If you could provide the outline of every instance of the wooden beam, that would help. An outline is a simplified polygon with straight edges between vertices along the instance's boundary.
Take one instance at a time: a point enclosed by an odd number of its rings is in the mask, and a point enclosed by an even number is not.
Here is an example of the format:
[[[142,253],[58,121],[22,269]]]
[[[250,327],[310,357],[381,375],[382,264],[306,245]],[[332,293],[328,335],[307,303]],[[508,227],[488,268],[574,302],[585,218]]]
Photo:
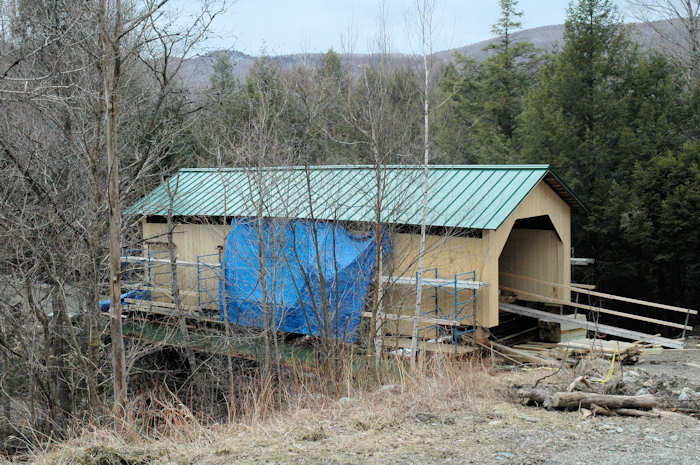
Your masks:
[[[617,300],[647,306],[696,315],[699,311],[690,309],[652,302],[620,296],[584,289],[575,285],[569,285],[541,280],[526,276],[505,272],[500,272],[499,274],[517,279],[539,283],[558,287],[571,290],[576,292],[595,296],[613,300]]]
[[[146,263],[165,264],[171,264],[170,260],[164,259],[156,259],[148,257],[130,256],[124,256],[120,257],[120,261],[124,263],[141,263],[148,262]],[[218,268],[221,266],[217,263],[193,262],[177,260],[176,263],[177,266],[204,266],[214,268]]]
[[[493,341],[488,341],[489,345],[497,350],[525,361],[528,362],[548,366],[558,366],[562,363],[553,359],[540,357],[523,350],[519,350]]]
[[[573,287],[585,289],[592,290],[596,288],[596,285],[590,284],[571,283],[572,288]]]
[[[596,307],[588,305],[558,299],[522,290],[506,287],[501,287],[501,289],[507,290],[519,294],[529,295],[550,303],[569,306],[583,309],[617,316],[672,327],[682,329],[692,330],[693,327],[682,324],[631,314],[608,309],[600,307]]]
[[[164,287],[153,286],[134,284],[123,284],[122,287],[126,289],[149,291],[155,292],[162,293],[171,298],[172,289]],[[198,296],[198,292],[194,291],[179,290],[180,295],[196,297]]]
[[[131,309],[140,312],[172,317],[184,317],[193,320],[215,324],[224,324],[222,320],[210,318],[200,314],[187,312],[189,313],[178,314],[174,309],[147,304],[142,301],[141,303],[137,303],[129,304]]]
[[[175,310],[176,309],[176,305],[172,303],[155,301],[150,300],[132,299],[125,298],[123,300],[125,304],[134,305],[144,307],[157,307]],[[201,312],[208,310],[217,311],[217,309],[204,309],[204,307],[181,304],[180,309],[196,313]]]
[[[474,352],[476,348],[472,346],[439,343],[423,341],[419,341],[418,349],[425,351],[450,354],[456,354],[460,355]],[[411,348],[411,337],[384,336],[384,345],[388,347]]]
[[[465,289],[477,289],[488,286],[488,282],[469,280],[458,280],[442,278],[435,278],[423,277],[423,285],[427,287],[432,287],[454,289],[460,290]],[[382,283],[405,285],[416,285],[417,281],[415,277],[399,276],[382,276]]]
[[[635,341],[641,339],[649,337],[651,335],[640,332],[612,326],[578,319],[518,305],[503,303],[499,303],[499,309],[503,311],[519,315],[535,318],[543,321],[564,322],[572,326],[577,327],[584,328],[588,330],[617,336]],[[648,342],[674,349],[683,349],[685,344],[681,341],[660,337],[651,337]]]
[[[399,320],[412,321],[416,320],[420,323],[449,326],[466,326],[472,323],[461,322],[457,320],[444,319],[427,317],[417,317],[410,315],[399,314],[383,313],[382,318],[386,320]],[[364,312],[360,315],[363,317],[370,317],[372,316],[371,312]]]

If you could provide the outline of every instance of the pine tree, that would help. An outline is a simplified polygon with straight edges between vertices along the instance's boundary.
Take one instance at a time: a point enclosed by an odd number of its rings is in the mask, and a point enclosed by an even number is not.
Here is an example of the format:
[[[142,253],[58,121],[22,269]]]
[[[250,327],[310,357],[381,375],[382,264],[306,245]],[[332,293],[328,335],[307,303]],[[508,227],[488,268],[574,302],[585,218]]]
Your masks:
[[[229,95],[236,89],[238,82],[234,73],[234,67],[231,61],[230,56],[227,52],[221,52],[217,54],[213,67],[213,72],[210,78],[210,89],[221,95]]]
[[[459,55],[456,66],[448,66],[441,82],[442,92],[451,97],[443,113],[443,125],[439,131],[438,138],[443,152],[458,154],[458,158],[465,162],[505,163],[513,160],[518,150],[515,135],[523,98],[532,80],[537,61],[534,47],[528,42],[515,41],[511,35],[522,26],[519,20],[523,13],[517,9],[518,0],[500,0],[501,16],[491,29],[499,39],[484,49],[492,53],[482,64]]]
[[[693,120],[692,99],[684,94],[679,72],[663,55],[642,56],[627,38],[615,8],[610,0],[580,0],[569,8],[562,51],[550,58],[539,74],[537,84],[527,98],[520,118],[523,161],[552,164],[589,208],[588,215],[575,217],[573,238],[577,252],[597,258],[596,272],[602,286],[622,294],[633,294],[666,300],[665,294],[697,295],[697,285],[694,292],[677,287],[686,279],[677,273],[696,276],[687,257],[697,263],[696,240],[687,237],[684,225],[693,224],[694,218],[681,219],[697,206],[697,146],[688,136],[692,131],[686,122]]]
[[[581,0],[569,7],[565,28],[563,50],[546,64],[540,72],[538,83],[525,104],[521,117],[522,156],[525,161],[552,163],[561,174],[570,181],[573,189],[594,204],[607,196],[609,181],[598,176],[599,172],[614,173],[618,168],[629,168],[613,149],[616,145],[619,133],[609,130],[623,125],[619,101],[624,95],[622,81],[627,73],[626,67],[634,60],[634,51],[626,37],[615,8],[610,0]]]

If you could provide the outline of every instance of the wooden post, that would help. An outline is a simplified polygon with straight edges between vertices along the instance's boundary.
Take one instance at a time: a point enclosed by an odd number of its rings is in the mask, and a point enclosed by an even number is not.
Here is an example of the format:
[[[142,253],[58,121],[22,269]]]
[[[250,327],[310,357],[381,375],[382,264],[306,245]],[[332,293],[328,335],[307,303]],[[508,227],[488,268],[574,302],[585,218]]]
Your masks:
[[[231,331],[227,303],[226,270],[225,256],[223,256],[224,247],[220,245],[217,248],[219,259],[220,280],[221,292],[221,304],[225,329],[226,341],[225,345],[227,360],[227,366],[229,381],[230,399],[229,404],[229,420],[232,420],[232,411],[234,399],[234,387],[235,389],[233,370],[232,355],[230,346],[231,336]]]

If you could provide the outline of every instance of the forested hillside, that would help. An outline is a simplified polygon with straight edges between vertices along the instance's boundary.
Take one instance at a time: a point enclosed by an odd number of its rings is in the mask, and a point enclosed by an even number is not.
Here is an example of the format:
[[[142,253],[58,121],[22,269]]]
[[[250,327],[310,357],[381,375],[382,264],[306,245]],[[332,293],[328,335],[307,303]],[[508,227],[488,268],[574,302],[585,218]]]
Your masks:
[[[671,48],[643,48],[629,35],[612,0],[576,0],[569,6],[560,47],[544,51],[518,37],[522,13],[516,0],[501,0],[502,12],[482,60],[458,54],[451,60],[405,60],[378,51],[358,67],[331,50],[321,57],[318,66],[286,66],[266,56],[255,59],[245,77],[237,76],[230,54],[223,52],[214,57],[213,72],[198,91],[186,87],[177,75],[219,12],[205,5],[189,26],[159,15],[161,2],[52,1],[22,0],[5,7],[0,60],[0,366],[0,411],[8,421],[0,424],[0,450],[16,452],[38,443],[70,436],[79,426],[126,415],[128,384],[157,379],[170,368],[187,365],[161,359],[147,368],[138,363],[155,350],[145,345],[121,346],[121,318],[113,314],[108,332],[98,301],[111,295],[113,307],[119,307],[119,257],[122,248],[140,247],[136,220],[120,212],[181,167],[284,166],[314,164],[418,164],[429,147],[433,164],[549,163],[588,208],[573,223],[574,256],[597,259],[576,281],[595,283],[606,291],[697,309],[700,298],[700,40],[697,0],[690,1],[691,16],[669,17],[679,28]],[[236,416],[235,408],[218,405],[224,362],[197,378],[184,373],[179,381],[204,417],[219,419]],[[429,108],[428,142],[424,148],[424,108]],[[137,401],[154,408],[143,392]],[[239,371],[249,377],[249,366]]]

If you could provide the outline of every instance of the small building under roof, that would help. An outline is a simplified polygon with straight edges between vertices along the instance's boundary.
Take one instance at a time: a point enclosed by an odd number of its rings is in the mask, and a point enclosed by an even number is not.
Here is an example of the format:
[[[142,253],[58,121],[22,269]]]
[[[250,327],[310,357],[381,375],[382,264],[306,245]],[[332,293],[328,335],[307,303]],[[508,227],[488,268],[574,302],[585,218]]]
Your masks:
[[[165,218],[170,209],[178,225],[174,237],[179,260],[195,262],[199,257],[216,254],[229,232],[231,219],[257,217],[342,222],[350,230],[371,231],[378,217],[378,206],[381,205],[381,221],[391,233],[392,251],[383,266],[387,281],[396,284],[387,292],[384,312],[399,314],[413,314],[416,265],[419,247],[423,192],[423,168],[419,166],[350,166],[333,166],[209,169],[184,169],[126,210],[125,214],[141,216],[144,241],[156,248],[166,232]],[[476,323],[468,311],[459,320],[466,325],[497,326],[499,321],[499,287],[517,287],[532,294],[569,300],[568,291],[533,281],[514,285],[504,273],[528,276],[546,282],[570,284],[571,211],[583,210],[583,205],[547,165],[454,165],[429,167],[427,234],[425,261],[426,275],[451,281],[465,279],[463,273],[474,272],[469,279],[488,284],[477,291]],[[434,318],[454,318],[459,298],[456,293],[442,289],[424,292],[424,311],[435,308]],[[397,335],[410,335],[411,321],[397,318],[387,322],[387,332]],[[182,289],[197,292],[198,283],[194,271],[180,275]]]

